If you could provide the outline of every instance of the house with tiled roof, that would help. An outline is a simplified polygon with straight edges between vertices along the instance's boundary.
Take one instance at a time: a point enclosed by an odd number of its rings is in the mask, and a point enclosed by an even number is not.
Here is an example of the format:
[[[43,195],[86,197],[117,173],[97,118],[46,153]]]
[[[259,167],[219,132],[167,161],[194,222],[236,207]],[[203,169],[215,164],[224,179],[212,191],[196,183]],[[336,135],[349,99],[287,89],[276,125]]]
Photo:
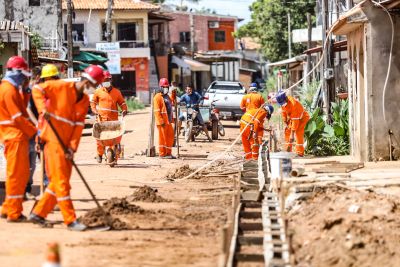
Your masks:
[[[73,34],[74,46],[79,46],[81,51],[93,51],[101,49],[107,49],[112,46],[114,51],[109,59],[113,61],[113,66],[110,70],[113,75],[113,82],[116,87],[120,88],[124,95],[128,96],[134,95],[144,102],[149,102],[150,90],[149,86],[150,74],[150,65],[151,55],[149,43],[149,13],[160,10],[158,6],[145,2],[134,0],[114,0],[112,19],[111,45],[106,44],[106,16],[108,4],[108,0],[73,0]],[[62,4],[63,30],[63,39],[67,40],[67,11],[66,0],[63,0]]]

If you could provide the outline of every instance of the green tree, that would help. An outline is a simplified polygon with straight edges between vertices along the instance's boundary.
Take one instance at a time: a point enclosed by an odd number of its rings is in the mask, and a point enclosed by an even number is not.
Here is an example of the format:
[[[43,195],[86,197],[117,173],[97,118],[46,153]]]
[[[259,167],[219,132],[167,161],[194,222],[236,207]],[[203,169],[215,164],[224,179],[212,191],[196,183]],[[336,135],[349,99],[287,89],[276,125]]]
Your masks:
[[[311,0],[256,0],[250,7],[250,11],[252,12],[251,21],[239,28],[235,35],[236,38],[249,37],[257,37],[260,41],[263,54],[272,62],[288,58],[288,18],[287,14],[290,13],[291,19],[291,28],[294,29],[306,28],[307,25],[306,12],[314,13],[315,1]],[[300,54],[305,50],[305,46],[300,44],[292,44],[292,55]]]

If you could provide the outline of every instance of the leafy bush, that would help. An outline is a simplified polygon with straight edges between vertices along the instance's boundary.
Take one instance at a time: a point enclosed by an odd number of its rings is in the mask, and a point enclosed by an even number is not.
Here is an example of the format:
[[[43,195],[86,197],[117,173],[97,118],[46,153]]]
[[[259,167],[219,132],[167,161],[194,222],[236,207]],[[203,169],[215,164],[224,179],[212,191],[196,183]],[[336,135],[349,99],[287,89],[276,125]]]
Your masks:
[[[320,86],[320,81],[314,81],[312,82],[307,84],[302,87],[300,91],[300,100],[302,104],[306,109],[309,112],[313,111],[312,110],[312,105],[314,101],[315,94],[316,94],[318,89]]]
[[[144,109],[145,107],[145,105],[135,98],[133,97],[131,98],[126,99],[126,103],[128,108],[128,111],[132,112],[132,111]]]
[[[349,154],[350,150],[350,143],[348,121],[348,101],[342,101],[339,103],[332,103],[332,125],[328,124],[326,116],[323,115],[320,108],[316,108],[312,114],[308,123],[305,129],[305,136],[307,143],[306,153],[318,156],[345,155]]]

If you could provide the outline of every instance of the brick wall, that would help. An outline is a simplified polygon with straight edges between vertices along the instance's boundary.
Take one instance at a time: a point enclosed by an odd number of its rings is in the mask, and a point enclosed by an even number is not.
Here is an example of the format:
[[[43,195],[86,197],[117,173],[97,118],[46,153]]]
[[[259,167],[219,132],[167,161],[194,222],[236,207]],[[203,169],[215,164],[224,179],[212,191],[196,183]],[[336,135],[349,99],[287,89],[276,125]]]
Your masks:
[[[228,45],[219,44],[220,46],[210,48],[209,43],[209,34],[208,21],[218,21],[223,22],[224,25],[228,24],[233,26],[231,30],[226,32],[226,36],[231,36],[232,31],[234,31],[236,22],[236,18],[219,17],[221,16],[204,15],[194,14],[195,38],[195,43],[197,43],[197,51],[208,51],[216,48],[218,49],[223,48],[220,50],[234,50],[235,47],[233,38],[226,38]],[[175,19],[169,23],[169,27],[171,43],[180,43],[180,32],[190,32],[190,18],[189,13],[177,12],[167,14]]]

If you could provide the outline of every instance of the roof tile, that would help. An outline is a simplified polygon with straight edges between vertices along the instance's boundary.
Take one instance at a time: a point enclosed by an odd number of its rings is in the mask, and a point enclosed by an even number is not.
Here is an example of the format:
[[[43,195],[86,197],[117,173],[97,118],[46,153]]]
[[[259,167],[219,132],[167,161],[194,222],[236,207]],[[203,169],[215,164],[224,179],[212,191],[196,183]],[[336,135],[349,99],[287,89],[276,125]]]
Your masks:
[[[116,10],[151,10],[151,11],[155,10],[159,10],[158,6],[148,3],[140,1],[134,0],[114,0],[114,4],[113,9]],[[87,10],[91,9],[96,10],[106,10],[108,5],[108,0],[72,0],[75,10]],[[67,9],[67,1],[63,0],[62,5],[63,9]]]

